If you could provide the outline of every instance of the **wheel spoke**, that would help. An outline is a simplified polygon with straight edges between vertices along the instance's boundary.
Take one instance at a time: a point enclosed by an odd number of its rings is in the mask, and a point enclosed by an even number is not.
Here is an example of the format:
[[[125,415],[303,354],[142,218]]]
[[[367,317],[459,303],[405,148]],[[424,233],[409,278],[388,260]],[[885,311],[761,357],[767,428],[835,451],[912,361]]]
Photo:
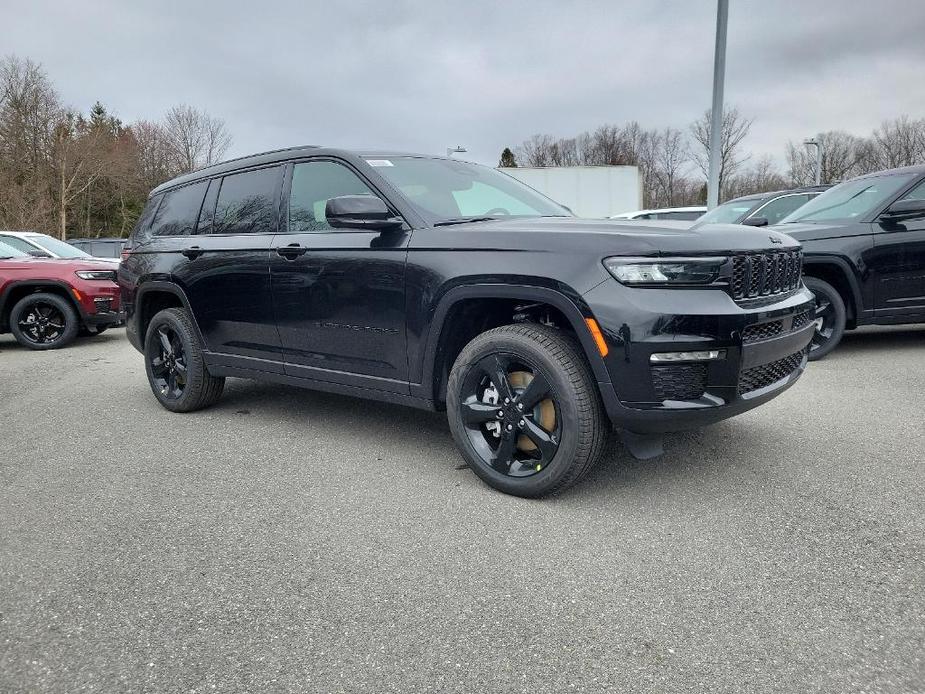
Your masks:
[[[187,368],[184,362],[180,359],[176,359],[174,363],[177,372],[185,377],[186,371],[187,373]]]
[[[491,465],[497,472],[508,473],[516,447],[516,438],[509,434],[503,435],[498,447],[495,451],[491,461]]]
[[[544,376],[540,373],[534,373],[534,377],[520,396],[519,395],[518,403],[523,405],[524,409],[529,411],[538,403],[548,395],[550,388],[548,383]]]
[[[541,454],[543,461],[547,463],[551,461],[558,449],[558,445],[552,436],[534,422],[528,416],[525,421],[523,429],[528,438],[536,445]]]
[[[158,337],[160,341],[165,354],[169,355],[173,354],[173,346],[171,342],[170,337],[165,332],[163,327],[159,327],[157,331]]]
[[[167,370],[166,364],[163,358],[157,357],[151,360],[152,373],[156,376],[162,376]]]
[[[824,298],[820,299],[817,299],[817,302],[815,310],[815,315],[820,316],[827,312],[831,305],[830,301]]]
[[[463,403],[461,409],[464,423],[468,426],[474,426],[491,421],[496,421],[499,410],[498,406],[487,403],[483,403],[472,398]]]
[[[513,392],[508,378],[506,360],[503,360],[499,355],[493,354],[486,357],[479,362],[479,368],[488,375],[502,399],[513,399]]]

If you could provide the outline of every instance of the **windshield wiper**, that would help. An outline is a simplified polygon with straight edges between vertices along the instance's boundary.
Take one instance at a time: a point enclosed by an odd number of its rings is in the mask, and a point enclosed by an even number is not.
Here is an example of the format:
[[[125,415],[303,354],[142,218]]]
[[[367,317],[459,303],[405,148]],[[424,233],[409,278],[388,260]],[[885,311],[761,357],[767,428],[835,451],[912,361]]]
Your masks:
[[[473,216],[471,217],[463,217],[446,219],[434,223],[434,226],[445,226],[475,222],[492,221],[498,218],[497,217],[491,216]]]

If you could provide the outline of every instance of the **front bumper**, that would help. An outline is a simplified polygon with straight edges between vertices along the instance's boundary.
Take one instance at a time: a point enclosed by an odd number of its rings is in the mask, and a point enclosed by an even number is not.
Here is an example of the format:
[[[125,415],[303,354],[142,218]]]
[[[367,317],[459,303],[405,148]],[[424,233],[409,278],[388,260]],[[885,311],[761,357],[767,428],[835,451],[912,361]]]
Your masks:
[[[739,414],[770,400],[791,386],[804,373],[808,345],[815,327],[812,321],[813,295],[803,287],[783,297],[767,298],[747,304],[737,304],[726,292],[716,289],[675,289],[629,288],[614,281],[606,281],[583,296],[604,334],[610,351],[604,359],[605,379],[598,371],[599,389],[610,418],[618,428],[646,434],[697,428]],[[720,350],[722,359],[655,364],[649,361],[653,353]]]

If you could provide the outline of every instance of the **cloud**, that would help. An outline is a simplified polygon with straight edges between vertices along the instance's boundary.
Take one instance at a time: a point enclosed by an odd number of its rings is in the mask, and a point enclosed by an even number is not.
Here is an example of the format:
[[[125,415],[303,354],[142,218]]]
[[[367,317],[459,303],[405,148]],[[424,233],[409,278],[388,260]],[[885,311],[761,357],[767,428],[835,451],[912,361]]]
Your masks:
[[[710,105],[715,4],[711,2],[514,1],[424,2],[167,2],[138,4],[101,0],[64,4],[35,0],[3,12],[0,40],[4,50],[41,61],[68,103],[85,110],[98,98],[125,120],[158,117],[175,103],[188,102],[226,119],[235,137],[234,155],[302,143],[440,152],[452,144],[467,146],[473,159],[494,164],[503,146],[514,146],[537,131],[570,136],[604,123],[637,120],[648,126],[685,126]],[[925,50],[920,34],[925,6],[916,2],[737,2],[731,2],[726,97],[756,120],[748,144],[756,153],[781,157],[786,141],[836,127],[865,134],[889,116],[925,114],[925,90],[919,77]]]

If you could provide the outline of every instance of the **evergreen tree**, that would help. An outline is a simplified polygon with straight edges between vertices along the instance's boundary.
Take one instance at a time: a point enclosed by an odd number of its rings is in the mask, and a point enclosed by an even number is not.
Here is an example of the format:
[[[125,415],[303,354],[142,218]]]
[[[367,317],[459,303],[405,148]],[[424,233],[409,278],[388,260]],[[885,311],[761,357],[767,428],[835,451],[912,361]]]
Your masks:
[[[509,147],[505,147],[501,154],[501,157],[499,163],[499,167],[504,167],[509,168],[518,166],[515,156],[511,149]]]

